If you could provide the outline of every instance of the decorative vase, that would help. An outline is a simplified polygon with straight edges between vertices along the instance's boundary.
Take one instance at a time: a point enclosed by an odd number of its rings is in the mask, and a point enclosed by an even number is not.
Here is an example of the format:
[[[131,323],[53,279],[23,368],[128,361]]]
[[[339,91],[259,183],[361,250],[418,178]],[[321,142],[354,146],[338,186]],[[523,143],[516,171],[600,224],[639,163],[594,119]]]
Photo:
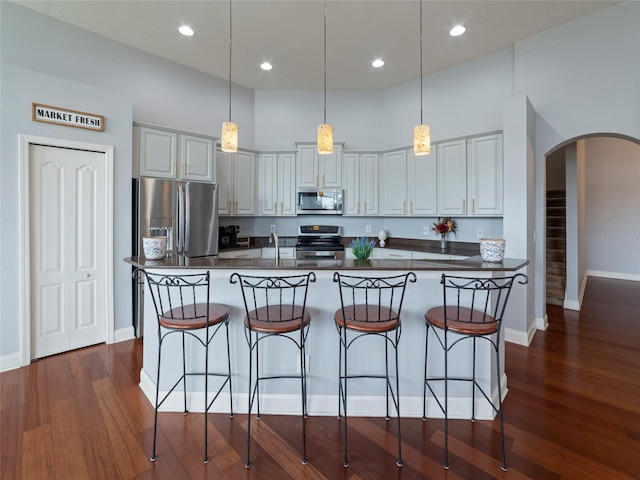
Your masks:
[[[447,242],[446,235],[442,234],[444,235],[441,235],[441,242],[440,247],[441,245],[441,250],[445,250],[447,247]]]

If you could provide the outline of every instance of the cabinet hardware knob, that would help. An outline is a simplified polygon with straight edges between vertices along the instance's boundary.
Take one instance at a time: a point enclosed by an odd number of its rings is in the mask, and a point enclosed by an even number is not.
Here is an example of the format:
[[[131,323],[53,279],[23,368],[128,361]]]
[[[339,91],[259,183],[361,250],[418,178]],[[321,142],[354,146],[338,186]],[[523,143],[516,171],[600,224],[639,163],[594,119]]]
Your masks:
[[[82,276],[85,278],[89,278],[90,276],[90,274],[88,273],[86,273]]]

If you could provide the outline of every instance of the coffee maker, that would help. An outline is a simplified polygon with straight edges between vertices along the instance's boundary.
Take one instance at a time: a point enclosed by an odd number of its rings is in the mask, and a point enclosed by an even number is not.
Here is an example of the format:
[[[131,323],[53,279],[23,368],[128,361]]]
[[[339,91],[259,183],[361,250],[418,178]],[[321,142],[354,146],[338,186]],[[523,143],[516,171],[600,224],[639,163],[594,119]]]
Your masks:
[[[230,248],[234,248],[238,246],[237,241],[237,236],[239,232],[239,226],[235,225],[228,226],[223,226],[219,227],[219,249]]]

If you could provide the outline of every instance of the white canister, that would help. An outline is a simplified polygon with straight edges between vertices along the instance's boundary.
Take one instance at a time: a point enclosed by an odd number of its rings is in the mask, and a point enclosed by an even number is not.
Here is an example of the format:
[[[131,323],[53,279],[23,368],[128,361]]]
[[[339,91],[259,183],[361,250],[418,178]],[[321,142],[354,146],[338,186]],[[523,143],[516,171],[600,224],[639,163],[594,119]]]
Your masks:
[[[483,261],[488,262],[502,262],[504,256],[506,239],[490,238],[480,238],[480,251]]]
[[[155,260],[161,259],[166,257],[167,253],[167,246],[168,238],[165,236],[155,236],[151,237],[143,237],[143,249],[144,255],[146,259]]]

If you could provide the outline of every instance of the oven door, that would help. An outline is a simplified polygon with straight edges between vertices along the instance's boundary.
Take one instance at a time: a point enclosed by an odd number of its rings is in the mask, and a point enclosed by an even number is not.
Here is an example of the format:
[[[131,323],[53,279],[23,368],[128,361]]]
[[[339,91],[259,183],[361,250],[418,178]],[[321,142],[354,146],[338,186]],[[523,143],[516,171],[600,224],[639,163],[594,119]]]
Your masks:
[[[301,215],[308,214],[327,214],[342,215],[342,204],[343,194],[341,189],[298,189],[296,196],[297,214]]]

